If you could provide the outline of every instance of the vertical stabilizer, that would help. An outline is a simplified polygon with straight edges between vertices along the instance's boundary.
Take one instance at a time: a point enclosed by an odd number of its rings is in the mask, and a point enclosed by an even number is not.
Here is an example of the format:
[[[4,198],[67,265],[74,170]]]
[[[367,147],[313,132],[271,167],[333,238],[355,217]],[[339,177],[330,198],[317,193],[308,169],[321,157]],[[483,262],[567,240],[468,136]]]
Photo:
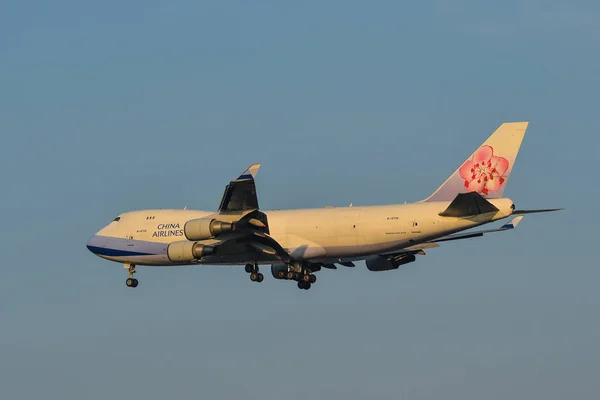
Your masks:
[[[528,122],[514,122],[502,124],[440,187],[428,198],[423,201],[452,201],[459,193],[476,192],[487,198],[498,198],[502,196],[516,159],[524,135],[528,126]]]

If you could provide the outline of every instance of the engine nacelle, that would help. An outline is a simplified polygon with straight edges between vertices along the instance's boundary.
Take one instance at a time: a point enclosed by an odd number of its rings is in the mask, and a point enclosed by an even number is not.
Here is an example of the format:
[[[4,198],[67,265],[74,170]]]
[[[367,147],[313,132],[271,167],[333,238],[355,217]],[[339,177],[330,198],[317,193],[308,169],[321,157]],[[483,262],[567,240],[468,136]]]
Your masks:
[[[170,243],[167,249],[167,253],[168,257],[171,262],[189,262],[195,260],[201,259],[203,256],[213,254],[216,249],[212,246],[204,245],[198,242],[186,241],[178,241]]]
[[[279,279],[285,279],[286,275],[288,271],[288,268],[286,264],[272,264],[271,267],[271,271],[274,278]]]
[[[184,234],[188,240],[203,240],[215,237],[223,233],[229,232],[235,229],[234,223],[220,221],[208,218],[201,218],[188,221],[184,226]]]
[[[366,263],[367,267],[370,271],[385,271],[397,269],[402,265],[415,261],[416,259],[415,255],[411,254],[398,258],[394,259],[381,256],[372,257],[366,259]]]

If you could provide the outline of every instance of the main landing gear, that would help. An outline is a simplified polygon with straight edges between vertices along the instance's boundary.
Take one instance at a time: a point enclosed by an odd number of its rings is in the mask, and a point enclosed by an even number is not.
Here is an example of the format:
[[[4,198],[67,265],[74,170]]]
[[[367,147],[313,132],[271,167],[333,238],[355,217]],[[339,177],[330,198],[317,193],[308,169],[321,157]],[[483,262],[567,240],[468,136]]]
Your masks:
[[[124,264],[124,268],[127,268],[129,271],[129,275],[127,281],[126,279],[126,284],[128,287],[132,287],[134,288],[138,286],[138,280],[134,278],[134,274],[136,273],[135,266],[136,265],[130,264]]]
[[[251,281],[261,283],[264,279],[264,275],[258,271],[260,270],[259,269],[257,264],[246,264],[245,269],[246,272],[250,274],[250,279]]]
[[[311,288],[312,284],[316,282],[316,276],[312,274],[308,273],[310,274],[305,274],[301,276],[301,280],[298,280],[298,284],[297,285],[299,289],[302,289],[307,290]]]
[[[315,283],[317,278],[316,277],[309,268],[298,262],[288,265],[288,271],[285,275],[285,279],[298,281],[297,285],[299,289],[307,290],[311,288],[311,285]]]

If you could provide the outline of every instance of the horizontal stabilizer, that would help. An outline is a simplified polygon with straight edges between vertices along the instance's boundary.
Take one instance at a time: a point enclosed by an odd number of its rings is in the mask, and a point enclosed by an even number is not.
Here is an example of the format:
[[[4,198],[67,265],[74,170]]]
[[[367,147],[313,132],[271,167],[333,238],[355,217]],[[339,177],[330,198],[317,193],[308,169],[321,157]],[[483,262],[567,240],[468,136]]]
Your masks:
[[[551,209],[523,210],[517,210],[513,211],[513,214],[519,215],[526,214],[538,213],[551,212],[557,211],[564,210],[564,208],[557,208],[555,209]]]
[[[464,193],[458,194],[446,210],[439,214],[440,216],[447,217],[455,217],[460,218],[465,217],[469,217],[486,213],[497,212],[498,208],[493,205],[479,194],[475,192],[470,192],[468,193]]]

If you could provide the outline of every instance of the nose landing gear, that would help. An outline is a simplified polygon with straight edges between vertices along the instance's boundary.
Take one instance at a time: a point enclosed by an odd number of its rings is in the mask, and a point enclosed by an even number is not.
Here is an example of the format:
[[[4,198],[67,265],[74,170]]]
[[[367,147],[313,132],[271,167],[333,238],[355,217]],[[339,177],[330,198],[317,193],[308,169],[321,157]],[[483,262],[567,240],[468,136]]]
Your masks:
[[[136,273],[135,266],[136,265],[130,264],[124,264],[124,268],[127,268],[129,271],[129,275],[127,280],[126,281],[126,286],[128,287],[132,287],[134,288],[138,286],[138,280],[134,278],[134,274]]]

